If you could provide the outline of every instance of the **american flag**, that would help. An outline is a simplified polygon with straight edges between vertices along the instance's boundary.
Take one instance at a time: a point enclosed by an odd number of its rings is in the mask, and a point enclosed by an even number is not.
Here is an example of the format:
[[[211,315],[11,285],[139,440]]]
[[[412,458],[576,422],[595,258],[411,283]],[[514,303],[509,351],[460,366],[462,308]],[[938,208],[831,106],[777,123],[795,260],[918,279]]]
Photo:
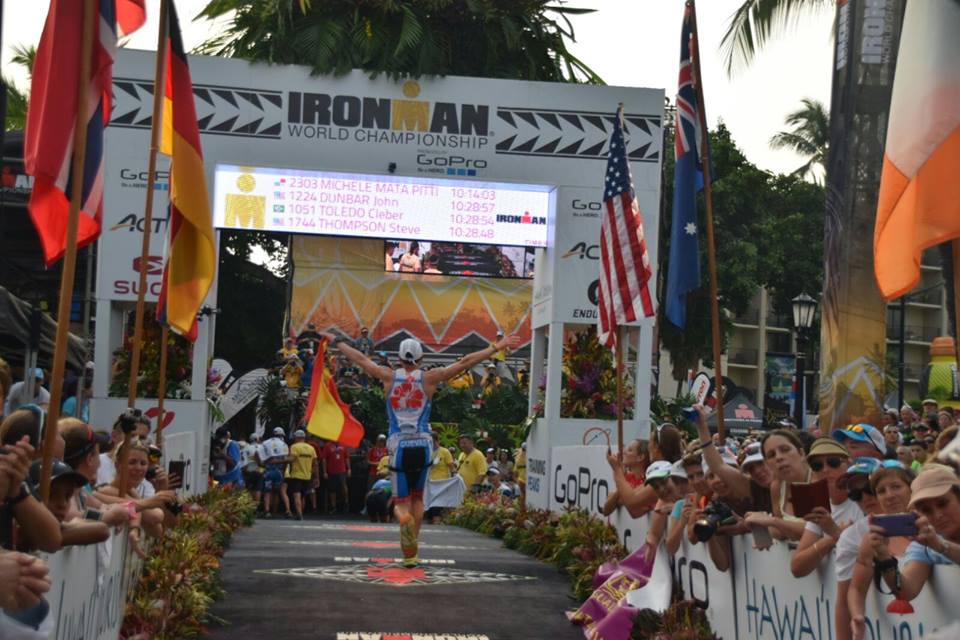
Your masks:
[[[600,290],[598,304],[598,337],[601,343],[609,347],[616,346],[616,326],[635,321],[640,317],[652,317],[654,313],[653,302],[649,287],[652,270],[644,236],[641,213],[635,196],[622,127],[622,107],[618,112],[609,146],[607,169],[604,186],[604,211],[600,238],[601,259]]]

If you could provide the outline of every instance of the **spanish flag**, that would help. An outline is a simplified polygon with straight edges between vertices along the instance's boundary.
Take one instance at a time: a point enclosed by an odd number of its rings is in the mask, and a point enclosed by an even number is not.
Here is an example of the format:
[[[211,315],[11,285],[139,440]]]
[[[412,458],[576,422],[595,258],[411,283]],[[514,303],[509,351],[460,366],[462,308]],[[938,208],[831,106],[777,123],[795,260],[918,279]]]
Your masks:
[[[193,341],[197,336],[197,315],[215,277],[216,257],[212,220],[207,193],[202,154],[191,79],[174,3],[169,1],[165,95],[163,104],[161,152],[171,157],[170,176],[170,205],[166,259],[157,314],[159,320]]]
[[[359,446],[364,435],[364,426],[352,416],[348,406],[341,400],[333,377],[325,366],[327,341],[323,339],[319,344],[312,375],[311,390],[306,409],[307,431],[315,436],[340,443],[348,447],[355,448]]]
[[[880,187],[874,245],[875,276],[882,296],[889,301],[909,292],[919,281],[921,253],[926,248],[960,237],[960,61],[960,4],[955,0],[913,0],[907,3],[900,40]]]

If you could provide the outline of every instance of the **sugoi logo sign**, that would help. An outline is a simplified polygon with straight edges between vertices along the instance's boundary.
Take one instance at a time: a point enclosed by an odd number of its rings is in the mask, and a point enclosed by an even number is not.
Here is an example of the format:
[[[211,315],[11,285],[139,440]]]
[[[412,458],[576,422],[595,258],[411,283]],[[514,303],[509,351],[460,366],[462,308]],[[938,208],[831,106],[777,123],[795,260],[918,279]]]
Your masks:
[[[142,258],[138,256],[132,260],[131,275],[113,281],[113,294],[122,296],[138,295],[139,287],[139,276],[140,268],[143,263]],[[146,264],[146,272],[148,276],[155,276],[147,284],[147,293],[154,298],[158,297],[161,289],[162,283],[161,279],[156,277],[163,274],[163,256],[148,256]]]
[[[163,260],[162,256],[148,256],[146,267],[146,271],[147,275],[161,275],[163,272]],[[143,264],[142,257],[137,257],[133,259],[132,267],[133,271],[140,273]]]
[[[8,166],[4,165],[0,174],[0,186],[5,193],[10,193],[27,194],[31,192],[34,184],[34,177],[20,172],[16,172]]]

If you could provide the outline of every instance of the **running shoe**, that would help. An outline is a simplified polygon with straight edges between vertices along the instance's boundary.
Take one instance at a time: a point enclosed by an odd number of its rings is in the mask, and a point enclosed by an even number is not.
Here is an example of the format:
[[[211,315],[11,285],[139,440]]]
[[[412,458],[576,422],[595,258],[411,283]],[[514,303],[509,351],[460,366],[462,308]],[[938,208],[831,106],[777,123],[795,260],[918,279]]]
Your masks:
[[[414,555],[414,556],[407,558],[403,559],[402,563],[405,568],[416,568],[419,564],[419,560],[418,556]]]

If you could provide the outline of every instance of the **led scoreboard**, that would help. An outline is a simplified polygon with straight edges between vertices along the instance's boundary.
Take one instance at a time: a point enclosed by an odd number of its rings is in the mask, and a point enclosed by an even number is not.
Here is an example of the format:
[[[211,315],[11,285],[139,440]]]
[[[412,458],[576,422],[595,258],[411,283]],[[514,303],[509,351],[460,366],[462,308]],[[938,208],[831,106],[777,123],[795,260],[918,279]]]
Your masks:
[[[215,174],[214,225],[220,228],[247,229],[321,235],[420,239],[424,240],[533,247],[546,247],[554,206],[554,186],[535,185],[328,172],[217,164]]]

